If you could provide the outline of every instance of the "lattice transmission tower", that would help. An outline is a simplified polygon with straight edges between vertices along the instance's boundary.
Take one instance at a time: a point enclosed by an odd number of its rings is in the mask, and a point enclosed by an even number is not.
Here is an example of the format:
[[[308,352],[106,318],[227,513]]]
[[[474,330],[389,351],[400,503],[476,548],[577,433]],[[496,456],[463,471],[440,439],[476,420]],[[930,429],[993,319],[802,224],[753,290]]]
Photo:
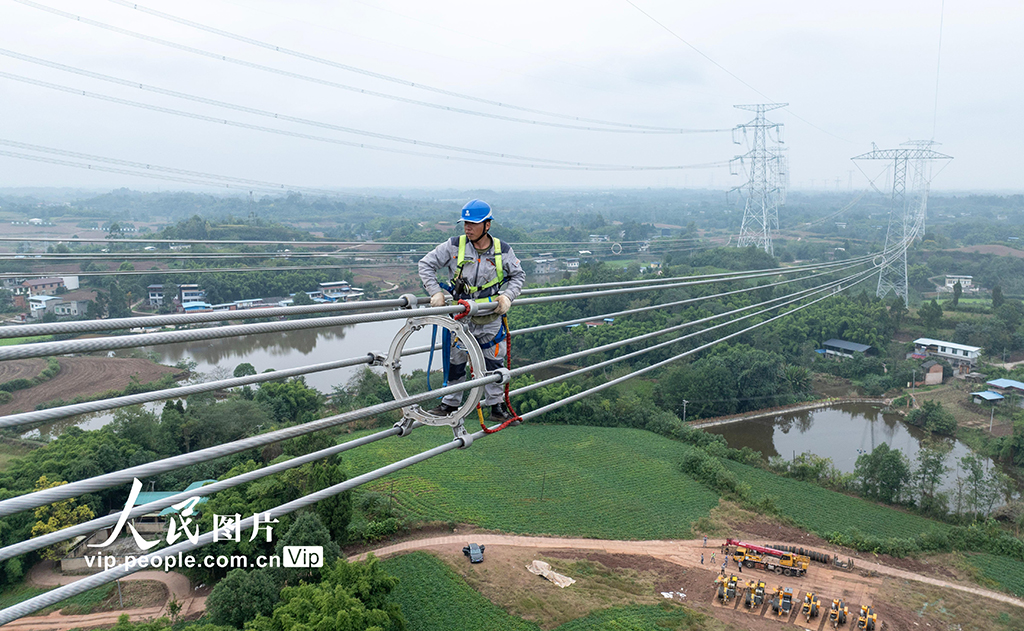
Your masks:
[[[901,298],[908,305],[907,250],[914,239],[923,235],[930,182],[930,163],[934,160],[947,160],[953,157],[932,150],[933,141],[911,141],[901,144],[901,149],[880,149],[873,143],[873,151],[851,158],[855,160],[892,160],[894,165],[890,215],[881,270],[876,293],[877,297],[886,297],[891,291]],[[911,170],[911,189],[907,190],[907,169]]]
[[[741,130],[746,137],[752,137],[750,149],[746,154],[736,157],[745,171],[748,179],[746,183],[737,188],[744,191],[746,202],[738,242],[738,247],[756,246],[773,255],[772,231],[778,229],[778,208],[783,203],[788,175],[787,161],[782,151],[781,125],[767,120],[764,113],[789,105],[787,103],[772,103],[768,104],[736,105],[736,108],[755,112],[755,119],[734,129],[734,143],[740,144],[735,132]]]

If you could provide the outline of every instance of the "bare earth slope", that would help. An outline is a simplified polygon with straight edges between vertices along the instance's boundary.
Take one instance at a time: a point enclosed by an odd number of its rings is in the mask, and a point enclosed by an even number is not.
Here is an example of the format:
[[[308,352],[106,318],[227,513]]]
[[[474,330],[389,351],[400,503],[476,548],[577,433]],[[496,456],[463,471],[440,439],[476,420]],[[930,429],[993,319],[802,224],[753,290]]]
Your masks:
[[[182,372],[178,369],[156,364],[146,359],[135,358],[61,357],[57,359],[62,369],[53,379],[30,388],[13,392],[14,398],[9,403],[0,405],[0,415],[31,411],[39,404],[59,399],[70,400],[79,395],[93,395],[110,390],[122,390],[128,385],[133,374],[143,384],[156,380],[165,374]],[[14,373],[27,373],[33,370],[37,363],[45,367],[45,361],[40,359],[14,360],[0,363],[0,368]],[[26,376],[31,377],[39,373],[40,369]],[[0,382],[10,379],[2,379],[5,374],[0,374]]]

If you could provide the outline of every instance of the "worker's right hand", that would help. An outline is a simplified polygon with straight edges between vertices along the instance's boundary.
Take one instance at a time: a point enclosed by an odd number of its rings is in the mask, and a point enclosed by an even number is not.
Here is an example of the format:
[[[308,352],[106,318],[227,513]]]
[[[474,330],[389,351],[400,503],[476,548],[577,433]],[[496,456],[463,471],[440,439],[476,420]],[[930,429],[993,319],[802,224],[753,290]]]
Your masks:
[[[441,307],[445,306],[446,301],[444,292],[439,291],[431,296],[430,303],[430,307]]]

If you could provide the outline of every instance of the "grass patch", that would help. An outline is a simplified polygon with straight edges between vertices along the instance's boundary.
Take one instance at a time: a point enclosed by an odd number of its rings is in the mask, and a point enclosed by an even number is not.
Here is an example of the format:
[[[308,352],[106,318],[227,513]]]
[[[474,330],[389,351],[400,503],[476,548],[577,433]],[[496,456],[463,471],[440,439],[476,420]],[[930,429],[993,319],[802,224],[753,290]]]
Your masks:
[[[756,502],[770,501],[782,515],[792,520],[796,525],[823,536],[835,531],[848,531],[852,527],[879,538],[907,538],[931,531],[948,532],[949,525],[823,488],[814,484],[781,477],[766,471],[731,461],[723,460],[723,464],[751,487],[752,499]]]
[[[0,346],[8,346],[29,343],[53,341],[53,335],[43,335],[41,336],[34,336],[15,338],[0,339]]]
[[[101,586],[66,599],[31,615],[37,616],[46,615],[58,611],[65,615],[81,615],[109,611],[149,607],[163,604],[169,595],[166,587],[162,582],[146,580],[142,581],[125,581],[121,583],[121,597],[119,597],[117,583]],[[0,593],[0,608],[5,608],[45,593],[53,588],[42,588],[21,584],[6,589]]]
[[[112,596],[116,605],[117,601],[117,585],[115,584],[104,585],[71,597],[40,611],[32,615],[45,615],[59,610],[66,615],[77,615],[93,613],[99,605]],[[122,589],[129,583],[122,583]]]
[[[23,457],[39,446],[33,446],[26,444],[13,444],[0,441],[0,470],[5,469],[11,461],[17,458]]]
[[[690,526],[718,504],[718,495],[679,471],[679,462],[693,447],[640,430],[573,426],[543,426],[527,424],[475,442],[470,449],[445,454],[365,486],[365,490],[393,495],[410,518],[428,521],[455,521],[508,532],[617,539],[687,538],[693,535]],[[345,454],[351,475],[371,470],[421,452],[451,439],[450,432],[423,427],[404,439],[380,441]]]
[[[39,588],[24,584],[20,584],[6,587],[0,594],[0,608],[6,608],[38,595],[42,594],[50,590],[46,588]]]

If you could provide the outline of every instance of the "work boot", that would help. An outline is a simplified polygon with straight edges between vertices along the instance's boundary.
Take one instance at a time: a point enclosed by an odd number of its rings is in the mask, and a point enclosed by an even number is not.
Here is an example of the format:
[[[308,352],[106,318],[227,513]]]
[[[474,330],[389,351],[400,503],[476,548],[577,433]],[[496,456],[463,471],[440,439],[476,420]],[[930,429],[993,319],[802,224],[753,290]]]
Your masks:
[[[491,406],[491,411],[490,422],[495,423],[504,423],[504,422],[514,418],[515,416],[504,402],[500,402]],[[511,423],[511,425],[519,425],[520,421],[516,420]]]
[[[427,411],[427,414],[440,417],[447,416],[458,409],[458,407],[449,405],[443,402],[437,406]]]

